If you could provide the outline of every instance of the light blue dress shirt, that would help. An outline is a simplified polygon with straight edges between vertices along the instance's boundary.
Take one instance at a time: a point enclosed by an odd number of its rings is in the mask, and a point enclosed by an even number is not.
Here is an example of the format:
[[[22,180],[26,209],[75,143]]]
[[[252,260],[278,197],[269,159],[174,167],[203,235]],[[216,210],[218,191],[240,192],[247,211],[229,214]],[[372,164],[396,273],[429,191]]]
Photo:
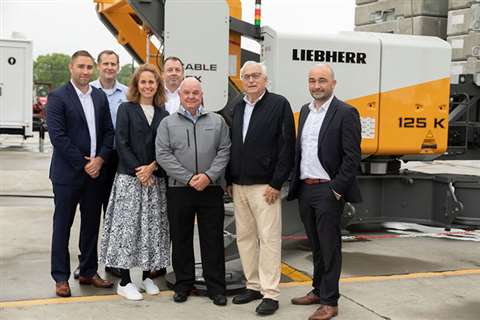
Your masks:
[[[127,96],[128,87],[116,81],[114,86],[112,90],[103,89],[98,78],[97,80],[91,82],[90,85],[102,90],[107,96],[109,104],[109,108],[114,129],[116,126],[116,117],[119,105],[123,102],[127,101]]]
[[[200,105],[198,109],[197,110],[196,115],[193,115],[188,111],[181,105],[180,104],[178,111],[178,112],[182,114],[191,120],[192,120],[193,123],[197,123],[196,122],[199,116],[205,112],[203,105]]]

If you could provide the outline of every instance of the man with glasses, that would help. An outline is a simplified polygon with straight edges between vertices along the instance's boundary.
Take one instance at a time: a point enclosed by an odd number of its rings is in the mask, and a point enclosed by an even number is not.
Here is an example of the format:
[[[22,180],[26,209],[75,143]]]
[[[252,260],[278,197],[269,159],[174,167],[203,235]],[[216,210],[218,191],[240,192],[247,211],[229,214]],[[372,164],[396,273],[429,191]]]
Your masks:
[[[234,205],[238,248],[244,272],[247,282],[245,291],[233,298],[233,304],[242,304],[264,298],[256,309],[257,315],[272,315],[278,308],[281,256],[281,206],[280,191],[289,174],[293,164],[295,136],[293,114],[289,103],[283,96],[269,92],[266,88],[268,79],[265,64],[247,60],[240,72],[245,94],[244,98],[233,106],[233,116],[231,130],[232,143],[230,161],[227,177],[229,186],[228,190],[234,201]]]

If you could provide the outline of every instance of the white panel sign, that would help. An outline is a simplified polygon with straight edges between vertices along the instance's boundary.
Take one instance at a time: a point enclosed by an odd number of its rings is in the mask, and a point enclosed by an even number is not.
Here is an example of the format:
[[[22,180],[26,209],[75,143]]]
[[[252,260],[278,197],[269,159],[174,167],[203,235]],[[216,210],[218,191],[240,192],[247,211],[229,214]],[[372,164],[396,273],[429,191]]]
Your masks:
[[[451,46],[445,41],[437,37],[385,34],[374,34],[379,38],[382,43],[382,59],[381,92],[384,92],[450,77],[451,51]]]
[[[336,96],[343,100],[358,98],[378,93],[379,88],[380,62],[380,41],[371,38],[363,39],[348,36],[336,35],[324,35],[312,34],[306,35],[290,34],[277,32],[270,28],[264,26],[262,35],[264,36],[262,59],[267,64],[268,74],[271,81],[271,88],[274,92],[284,95],[290,102],[294,111],[298,111],[301,105],[312,100],[308,88],[308,72],[311,67],[322,62],[331,64],[334,70],[337,81],[335,92]]]
[[[204,93],[204,106],[211,111],[216,111],[221,109],[226,105],[228,94],[229,54],[229,10],[227,2],[223,0],[168,0],[165,5],[165,47],[164,56],[178,56],[185,64],[185,75],[195,77],[201,81]]]

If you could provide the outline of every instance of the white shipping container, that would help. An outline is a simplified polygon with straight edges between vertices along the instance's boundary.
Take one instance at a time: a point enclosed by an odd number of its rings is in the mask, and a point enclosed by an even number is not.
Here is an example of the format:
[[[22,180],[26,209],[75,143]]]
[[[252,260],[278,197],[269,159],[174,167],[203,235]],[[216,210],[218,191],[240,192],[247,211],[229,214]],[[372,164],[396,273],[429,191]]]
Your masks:
[[[5,134],[20,134],[25,137],[29,137],[33,136],[32,120],[32,104],[33,70],[32,42],[28,40],[18,39],[0,39],[0,133]]]

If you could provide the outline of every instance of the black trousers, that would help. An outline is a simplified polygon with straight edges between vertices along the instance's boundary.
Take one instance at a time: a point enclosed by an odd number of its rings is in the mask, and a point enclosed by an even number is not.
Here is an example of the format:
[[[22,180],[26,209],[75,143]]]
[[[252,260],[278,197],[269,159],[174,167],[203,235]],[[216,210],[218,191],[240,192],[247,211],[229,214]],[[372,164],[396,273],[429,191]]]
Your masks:
[[[223,232],[224,214],[223,189],[218,186],[210,186],[200,192],[190,187],[169,187],[167,191],[167,202],[172,244],[172,265],[175,273],[176,281],[173,289],[177,292],[189,292],[193,287],[195,279],[195,266],[193,240],[194,223],[196,214],[199,234],[203,274],[209,295],[225,294],[225,265]]]
[[[113,150],[110,159],[108,163],[104,165],[103,169],[103,173],[105,176],[104,180],[102,180],[103,186],[102,195],[103,193],[102,200],[102,204],[103,214],[104,218],[105,216],[110,196],[110,195],[117,169],[119,160],[116,150]],[[79,261],[81,260],[80,253],[78,256]],[[79,242],[79,248],[81,253],[81,247],[80,249],[81,244]]]
[[[302,221],[305,227],[306,233],[311,245],[314,265],[313,283],[314,293],[321,298],[321,303],[332,306],[336,306],[340,296],[339,291],[339,283],[342,259],[341,254],[341,226],[340,228],[341,216],[345,201],[336,199],[328,183],[313,185],[302,184],[299,195],[299,209]]]
[[[104,214],[106,212],[110,196],[111,191],[116,173],[118,165],[119,160],[118,157],[116,150],[113,150],[109,161],[104,167],[104,173],[106,177],[105,180],[105,191],[104,196],[102,201],[102,205]]]
[[[53,184],[55,209],[53,219],[52,251],[51,260],[51,275],[56,282],[69,280],[70,274],[70,258],[68,246],[69,246],[70,231],[73,223],[77,205],[80,204],[81,221],[80,228],[80,239],[79,243],[80,251],[80,275],[90,277],[96,274],[98,265],[97,262],[97,245],[101,213],[101,208],[104,189],[104,183],[93,179],[87,178],[84,184],[77,186]]]

